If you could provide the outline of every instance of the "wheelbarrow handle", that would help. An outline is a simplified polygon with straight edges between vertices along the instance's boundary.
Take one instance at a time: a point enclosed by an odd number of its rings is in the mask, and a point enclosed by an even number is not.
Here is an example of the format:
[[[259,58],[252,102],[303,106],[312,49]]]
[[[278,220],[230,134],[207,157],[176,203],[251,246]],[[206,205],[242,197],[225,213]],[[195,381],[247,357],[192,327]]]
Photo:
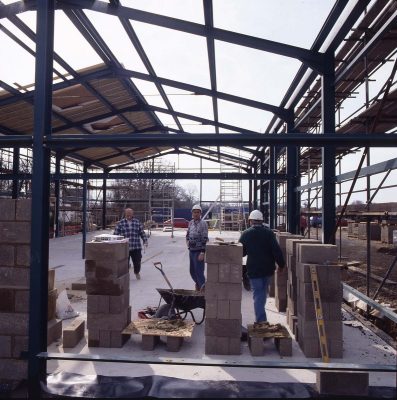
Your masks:
[[[170,282],[164,272],[162,268],[162,263],[160,262],[153,262],[154,266],[160,271],[166,281],[168,285],[172,291],[173,293],[174,291],[174,290]],[[160,267],[158,266],[159,264],[160,266]]]

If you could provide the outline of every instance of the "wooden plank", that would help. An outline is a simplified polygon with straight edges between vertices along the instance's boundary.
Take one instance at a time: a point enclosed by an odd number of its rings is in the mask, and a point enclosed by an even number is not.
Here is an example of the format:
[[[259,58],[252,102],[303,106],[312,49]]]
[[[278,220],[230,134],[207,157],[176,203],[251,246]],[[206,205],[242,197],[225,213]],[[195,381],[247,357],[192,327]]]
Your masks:
[[[194,326],[194,322],[187,322],[179,320],[166,320],[160,319],[153,318],[149,319],[141,319],[133,321],[121,332],[124,334],[136,334],[156,336],[183,337],[191,337],[193,330]]]

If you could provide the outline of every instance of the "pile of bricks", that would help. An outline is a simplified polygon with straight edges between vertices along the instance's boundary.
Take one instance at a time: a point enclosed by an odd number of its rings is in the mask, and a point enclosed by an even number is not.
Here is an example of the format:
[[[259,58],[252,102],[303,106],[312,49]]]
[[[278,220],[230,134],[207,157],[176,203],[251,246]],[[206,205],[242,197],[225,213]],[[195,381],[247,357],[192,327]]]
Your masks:
[[[86,246],[85,274],[86,278],[88,346],[93,347],[122,347],[129,337],[121,333],[126,326],[131,322],[131,308],[129,303],[130,291],[130,276],[128,268],[128,243],[124,242],[117,243],[95,242],[88,242]]]
[[[296,266],[298,294],[297,311],[298,320],[296,330],[296,337],[300,346],[306,357],[313,358],[320,358],[321,354],[317,324],[311,277],[310,272],[310,265],[316,265],[319,288],[323,312],[323,316],[329,356],[333,358],[343,358],[343,341],[341,308],[342,298],[342,291],[340,265],[336,264],[337,260],[337,247],[333,245],[321,244],[297,244],[297,251],[298,262]]]
[[[287,283],[288,275],[285,270],[280,273],[276,271],[274,275],[275,285],[275,306],[279,312],[285,312],[287,309]],[[300,239],[304,237],[300,235],[296,235],[286,232],[276,232],[276,238],[279,244],[283,254],[285,260],[287,260],[286,249],[286,241],[290,239]]]
[[[0,329],[0,381],[17,382],[27,378],[27,361],[19,359],[21,352],[28,350],[29,297],[30,269],[31,201],[27,200],[0,199]]]
[[[314,243],[320,244],[320,240],[310,239],[306,239],[302,237],[298,238],[291,238],[287,237],[285,247],[286,251],[287,283],[287,310],[286,314],[287,318],[287,323],[294,335],[296,334],[297,314],[297,292],[298,292],[296,271],[297,253],[297,244],[303,243],[307,244]]]
[[[358,238],[358,228],[359,224],[356,222],[352,221],[348,221],[348,237]]]
[[[236,355],[241,354],[241,325],[242,321],[241,310],[242,288],[242,245],[226,245],[208,244],[206,248],[207,278],[205,289],[206,312],[205,323],[205,354],[231,355]]]

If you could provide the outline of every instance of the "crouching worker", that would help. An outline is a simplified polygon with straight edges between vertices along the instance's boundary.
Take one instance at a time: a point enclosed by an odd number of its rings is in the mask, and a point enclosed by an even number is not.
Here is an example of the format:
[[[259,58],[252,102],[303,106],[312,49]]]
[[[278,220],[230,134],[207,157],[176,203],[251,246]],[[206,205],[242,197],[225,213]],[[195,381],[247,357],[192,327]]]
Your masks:
[[[207,224],[201,217],[202,210],[199,204],[192,207],[192,219],[189,223],[186,235],[186,242],[189,250],[190,270],[190,274],[195,284],[195,290],[203,290],[205,283],[204,271],[205,267],[204,261],[206,245],[208,241],[208,228]]]
[[[267,294],[271,276],[273,275],[276,269],[276,262],[280,270],[284,269],[285,263],[282,251],[276,239],[274,232],[263,224],[263,214],[258,210],[253,210],[249,216],[250,227],[243,232],[239,240],[243,246],[243,256],[247,256],[247,272],[253,292],[254,307],[256,323],[259,323],[267,321],[265,309]]]

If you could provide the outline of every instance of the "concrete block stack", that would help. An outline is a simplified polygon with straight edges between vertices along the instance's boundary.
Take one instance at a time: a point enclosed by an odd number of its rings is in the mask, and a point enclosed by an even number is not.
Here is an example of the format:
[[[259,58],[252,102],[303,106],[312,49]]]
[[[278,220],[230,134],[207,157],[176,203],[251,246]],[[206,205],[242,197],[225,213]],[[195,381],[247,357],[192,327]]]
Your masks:
[[[0,323],[0,381],[15,384],[27,378],[27,361],[19,359],[22,351],[28,351],[28,346],[29,303],[30,271],[30,246],[31,224],[31,201],[27,200],[0,199]]]
[[[359,223],[358,223],[354,221],[348,221],[348,237],[358,238],[358,229]]]
[[[47,346],[59,339],[62,335],[62,320],[56,318],[56,304],[58,293],[55,287],[55,270],[51,269],[48,272],[48,309],[47,338]]]
[[[340,266],[336,264],[338,255],[336,246],[324,244],[297,244],[297,251],[298,262],[296,271],[297,275],[298,298],[297,305],[298,319],[296,333],[297,339],[300,346],[306,357],[313,358],[321,358],[321,353],[316,319],[315,306],[310,271],[310,265],[316,265],[320,295],[321,299],[325,329],[327,340],[329,356],[333,358],[343,358],[343,352],[342,316],[341,314],[342,292],[341,277]]]
[[[381,239],[381,225],[380,225],[376,222],[371,222],[370,225],[370,240],[375,240],[380,241]],[[367,223],[365,222],[360,222],[358,225],[358,239],[366,240],[367,238]]]
[[[286,250],[286,256],[287,278],[287,323],[294,335],[296,334],[297,314],[297,294],[298,290],[297,283],[296,267],[297,259],[297,244],[320,244],[320,241],[315,239],[306,239],[302,237],[300,238],[287,238],[285,246]]]
[[[207,277],[205,291],[206,310],[205,323],[205,354],[232,355],[236,355],[241,354],[241,327],[242,319],[241,310],[242,288],[242,256],[243,254],[242,245],[226,245],[208,244],[206,248]]]
[[[382,219],[381,230],[381,242],[384,243],[389,244],[393,244],[393,231],[397,231],[397,225],[394,225],[387,222],[389,221],[383,220]]]
[[[129,303],[130,293],[130,276],[128,266],[128,243],[124,242],[88,242],[86,246],[85,274],[86,278],[88,346],[93,347],[122,347],[129,337],[121,333],[126,326],[131,322],[131,308]]]
[[[285,312],[287,309],[287,283],[288,275],[286,269],[281,273],[276,272],[274,275],[274,279],[275,295],[274,293],[276,309],[280,312]],[[280,246],[283,253],[284,258],[287,262],[286,242],[290,239],[302,239],[304,236],[291,234],[286,232],[280,232],[276,234],[276,238]]]

